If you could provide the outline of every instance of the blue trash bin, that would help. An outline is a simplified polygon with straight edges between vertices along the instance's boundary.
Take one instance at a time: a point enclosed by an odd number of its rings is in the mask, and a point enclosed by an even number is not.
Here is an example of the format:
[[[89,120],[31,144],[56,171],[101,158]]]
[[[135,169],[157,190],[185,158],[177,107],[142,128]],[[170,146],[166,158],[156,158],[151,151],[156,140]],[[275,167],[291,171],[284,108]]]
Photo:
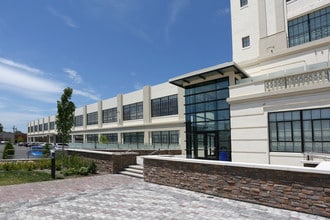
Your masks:
[[[229,161],[229,152],[225,151],[221,152],[219,152],[219,160],[222,161]]]

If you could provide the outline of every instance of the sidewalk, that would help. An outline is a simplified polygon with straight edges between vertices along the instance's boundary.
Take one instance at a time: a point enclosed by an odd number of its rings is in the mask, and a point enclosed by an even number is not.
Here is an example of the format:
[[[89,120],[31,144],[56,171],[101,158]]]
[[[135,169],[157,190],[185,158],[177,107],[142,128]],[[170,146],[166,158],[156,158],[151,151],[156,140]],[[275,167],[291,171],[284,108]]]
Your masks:
[[[227,219],[292,219],[296,220],[299,219],[308,220],[313,219],[326,220],[323,217],[279,209],[210,196],[208,195],[179,189],[170,187],[157,185],[145,182],[143,180],[119,175],[100,175],[94,176],[52,181],[0,187],[0,219],[84,219]]]

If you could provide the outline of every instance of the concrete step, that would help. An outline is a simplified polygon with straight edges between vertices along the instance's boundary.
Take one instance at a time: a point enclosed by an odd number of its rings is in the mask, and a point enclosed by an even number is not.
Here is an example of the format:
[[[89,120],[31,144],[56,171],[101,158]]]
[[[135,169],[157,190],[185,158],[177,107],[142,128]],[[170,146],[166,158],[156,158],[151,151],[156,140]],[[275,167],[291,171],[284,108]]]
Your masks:
[[[143,175],[143,166],[139,165],[131,165],[127,168],[125,168],[125,170],[120,172],[120,174],[121,174],[133,177],[141,178],[145,177]]]
[[[130,168],[126,168],[125,171],[127,171],[139,174],[143,174],[143,170],[139,169]]]

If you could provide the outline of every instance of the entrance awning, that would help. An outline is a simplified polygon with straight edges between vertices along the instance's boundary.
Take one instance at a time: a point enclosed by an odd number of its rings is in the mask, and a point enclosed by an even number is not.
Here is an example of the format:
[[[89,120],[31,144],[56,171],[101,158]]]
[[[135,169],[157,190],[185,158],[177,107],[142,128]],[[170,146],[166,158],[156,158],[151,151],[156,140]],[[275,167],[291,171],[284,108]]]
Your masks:
[[[246,78],[248,77],[246,73],[242,70],[240,69],[236,63],[232,62],[228,62],[221,64],[194,71],[171,79],[170,78],[169,82],[175,85],[183,88],[194,84],[197,82],[199,83],[204,80],[204,81],[208,81],[210,79],[226,77],[226,74],[235,72],[234,73],[236,78],[239,79]]]

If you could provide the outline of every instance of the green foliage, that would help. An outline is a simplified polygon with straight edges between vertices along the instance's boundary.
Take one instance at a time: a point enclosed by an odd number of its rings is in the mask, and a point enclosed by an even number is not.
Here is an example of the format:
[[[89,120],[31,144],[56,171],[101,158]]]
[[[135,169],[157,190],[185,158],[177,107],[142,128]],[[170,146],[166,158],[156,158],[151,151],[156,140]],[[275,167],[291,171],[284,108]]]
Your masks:
[[[8,159],[8,156],[15,155],[15,150],[13,145],[9,142],[10,143],[6,143],[5,148],[4,147],[2,158],[4,159]]]
[[[67,169],[61,170],[61,159],[56,159],[55,164],[55,169],[61,172],[64,176],[81,175],[96,174],[97,170],[96,163],[92,160],[87,159],[76,155],[65,155],[64,159]],[[12,172],[15,171],[31,171],[38,170],[51,169],[51,160],[47,158],[31,161],[16,161],[4,162],[0,162],[0,171]]]
[[[3,126],[0,122],[0,132],[3,132]]]
[[[24,138],[21,136],[19,136],[17,140],[17,142],[24,142]]]
[[[91,161],[90,162],[88,168],[88,172],[92,174],[96,174],[97,170],[97,166],[94,160],[93,160]]]
[[[69,87],[68,87],[64,89],[64,90],[60,101],[57,101],[57,110],[56,121],[55,121],[58,134],[62,139],[63,144],[68,142],[69,135],[74,124],[74,117],[75,105],[71,100],[70,102],[73,91],[73,89]]]
[[[43,156],[48,158],[50,155],[50,147],[49,143],[46,143],[43,150]]]
[[[31,182],[35,182],[46,181],[51,180],[51,176],[49,173],[34,171],[14,170],[12,171],[4,172],[0,172],[0,186],[18,184],[27,183]]]
[[[89,173],[89,171],[87,167],[81,167],[79,170],[79,174],[82,175],[87,176]]]
[[[108,144],[109,142],[106,136],[102,134],[100,136],[100,143],[104,144]]]

